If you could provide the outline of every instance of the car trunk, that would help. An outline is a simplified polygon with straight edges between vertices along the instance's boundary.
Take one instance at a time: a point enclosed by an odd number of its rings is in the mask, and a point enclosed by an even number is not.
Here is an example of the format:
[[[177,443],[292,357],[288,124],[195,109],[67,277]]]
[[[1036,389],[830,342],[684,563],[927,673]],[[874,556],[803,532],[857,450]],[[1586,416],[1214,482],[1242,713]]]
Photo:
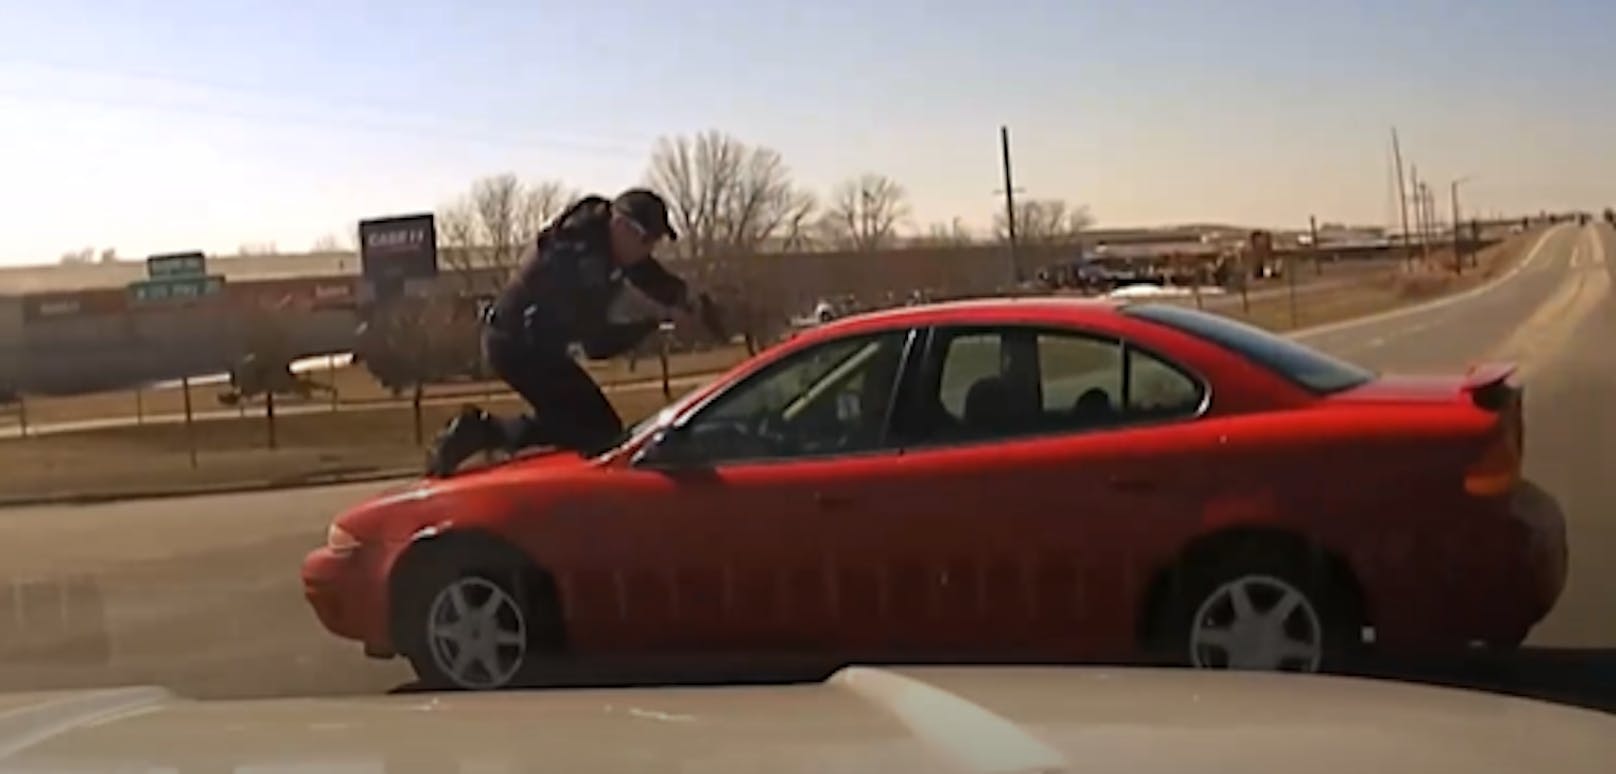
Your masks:
[[[1330,397],[1331,403],[1398,405],[1426,408],[1439,404],[1450,404],[1465,415],[1482,415],[1477,427],[1478,456],[1466,473],[1465,489],[1475,496],[1506,494],[1518,483],[1524,452],[1524,390],[1515,377],[1517,368],[1511,364],[1485,364],[1473,367],[1465,374],[1440,376],[1386,375]]]

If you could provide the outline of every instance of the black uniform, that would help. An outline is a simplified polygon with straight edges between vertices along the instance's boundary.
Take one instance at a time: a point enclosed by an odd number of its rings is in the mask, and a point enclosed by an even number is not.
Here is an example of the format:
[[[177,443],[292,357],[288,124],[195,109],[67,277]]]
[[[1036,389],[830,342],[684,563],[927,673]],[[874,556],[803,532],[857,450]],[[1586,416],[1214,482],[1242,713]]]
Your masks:
[[[687,285],[650,257],[628,267],[619,267],[612,261],[609,239],[611,204],[604,199],[593,197],[583,200],[538,239],[495,304],[491,307],[484,336],[484,352],[493,370],[531,404],[537,413],[512,445],[518,447],[542,443],[589,451],[616,440],[623,430],[621,419],[591,378],[568,354],[569,344],[578,343],[592,360],[614,357],[630,349],[658,327],[657,319],[614,324],[608,320],[608,310],[625,280],[665,307],[686,304]]]
[[[461,461],[480,451],[501,447],[509,451],[536,445],[551,445],[590,454],[602,452],[620,439],[623,422],[597,385],[569,353],[570,345],[579,344],[591,359],[612,358],[630,349],[659,326],[657,319],[613,324],[607,312],[626,281],[654,300],[668,307],[689,305],[687,285],[649,256],[629,267],[618,266],[612,256],[610,229],[614,211],[638,222],[647,234],[673,236],[662,200],[648,191],[634,190],[612,202],[592,195],[576,203],[539,235],[513,277],[484,317],[483,350],[490,367],[529,403],[535,415],[501,422],[479,409],[467,408],[438,440],[432,455],[432,473],[447,476]]]

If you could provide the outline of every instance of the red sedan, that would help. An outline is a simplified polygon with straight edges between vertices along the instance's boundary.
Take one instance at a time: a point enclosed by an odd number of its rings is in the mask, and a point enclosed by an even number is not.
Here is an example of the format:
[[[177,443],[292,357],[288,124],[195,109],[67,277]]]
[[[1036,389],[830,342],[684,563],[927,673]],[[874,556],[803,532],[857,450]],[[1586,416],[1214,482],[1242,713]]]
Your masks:
[[[596,459],[545,453],[390,492],[341,515],[302,569],[307,598],[326,627],[380,657],[403,653],[428,685],[497,688],[558,660],[685,658],[759,664],[774,657],[850,661],[1172,660],[1200,667],[1318,671],[1367,643],[1394,652],[1519,643],[1558,599],[1568,570],[1563,521],[1553,508],[1533,508],[1520,477],[1523,438],[1521,394],[1509,367],[1485,367],[1451,377],[1385,377],[1252,327],[1178,306],[1046,299],[980,301],[904,308],[832,322],[767,351],[633,429],[620,447]]]

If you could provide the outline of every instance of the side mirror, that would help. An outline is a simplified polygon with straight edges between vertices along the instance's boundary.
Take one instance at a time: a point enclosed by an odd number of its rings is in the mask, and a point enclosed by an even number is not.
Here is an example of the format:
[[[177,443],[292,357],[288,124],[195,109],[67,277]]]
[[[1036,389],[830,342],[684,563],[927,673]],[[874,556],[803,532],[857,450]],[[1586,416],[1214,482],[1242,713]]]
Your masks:
[[[691,458],[692,445],[690,441],[690,434],[674,427],[658,430],[638,453],[633,461],[636,466],[641,467],[663,469],[675,469],[691,467],[698,467]]]

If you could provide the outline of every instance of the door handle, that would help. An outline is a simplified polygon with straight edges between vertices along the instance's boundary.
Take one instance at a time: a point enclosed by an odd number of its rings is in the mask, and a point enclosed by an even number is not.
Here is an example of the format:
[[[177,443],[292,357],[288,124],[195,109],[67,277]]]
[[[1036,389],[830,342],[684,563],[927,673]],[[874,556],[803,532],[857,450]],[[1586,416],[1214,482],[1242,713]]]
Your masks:
[[[1132,494],[1143,494],[1154,492],[1157,488],[1156,482],[1146,479],[1121,476],[1113,476],[1108,479],[1109,486],[1115,491]]]
[[[815,492],[813,496],[816,504],[822,509],[828,510],[843,509],[849,507],[853,504],[853,498],[841,495],[827,494],[823,492]]]

